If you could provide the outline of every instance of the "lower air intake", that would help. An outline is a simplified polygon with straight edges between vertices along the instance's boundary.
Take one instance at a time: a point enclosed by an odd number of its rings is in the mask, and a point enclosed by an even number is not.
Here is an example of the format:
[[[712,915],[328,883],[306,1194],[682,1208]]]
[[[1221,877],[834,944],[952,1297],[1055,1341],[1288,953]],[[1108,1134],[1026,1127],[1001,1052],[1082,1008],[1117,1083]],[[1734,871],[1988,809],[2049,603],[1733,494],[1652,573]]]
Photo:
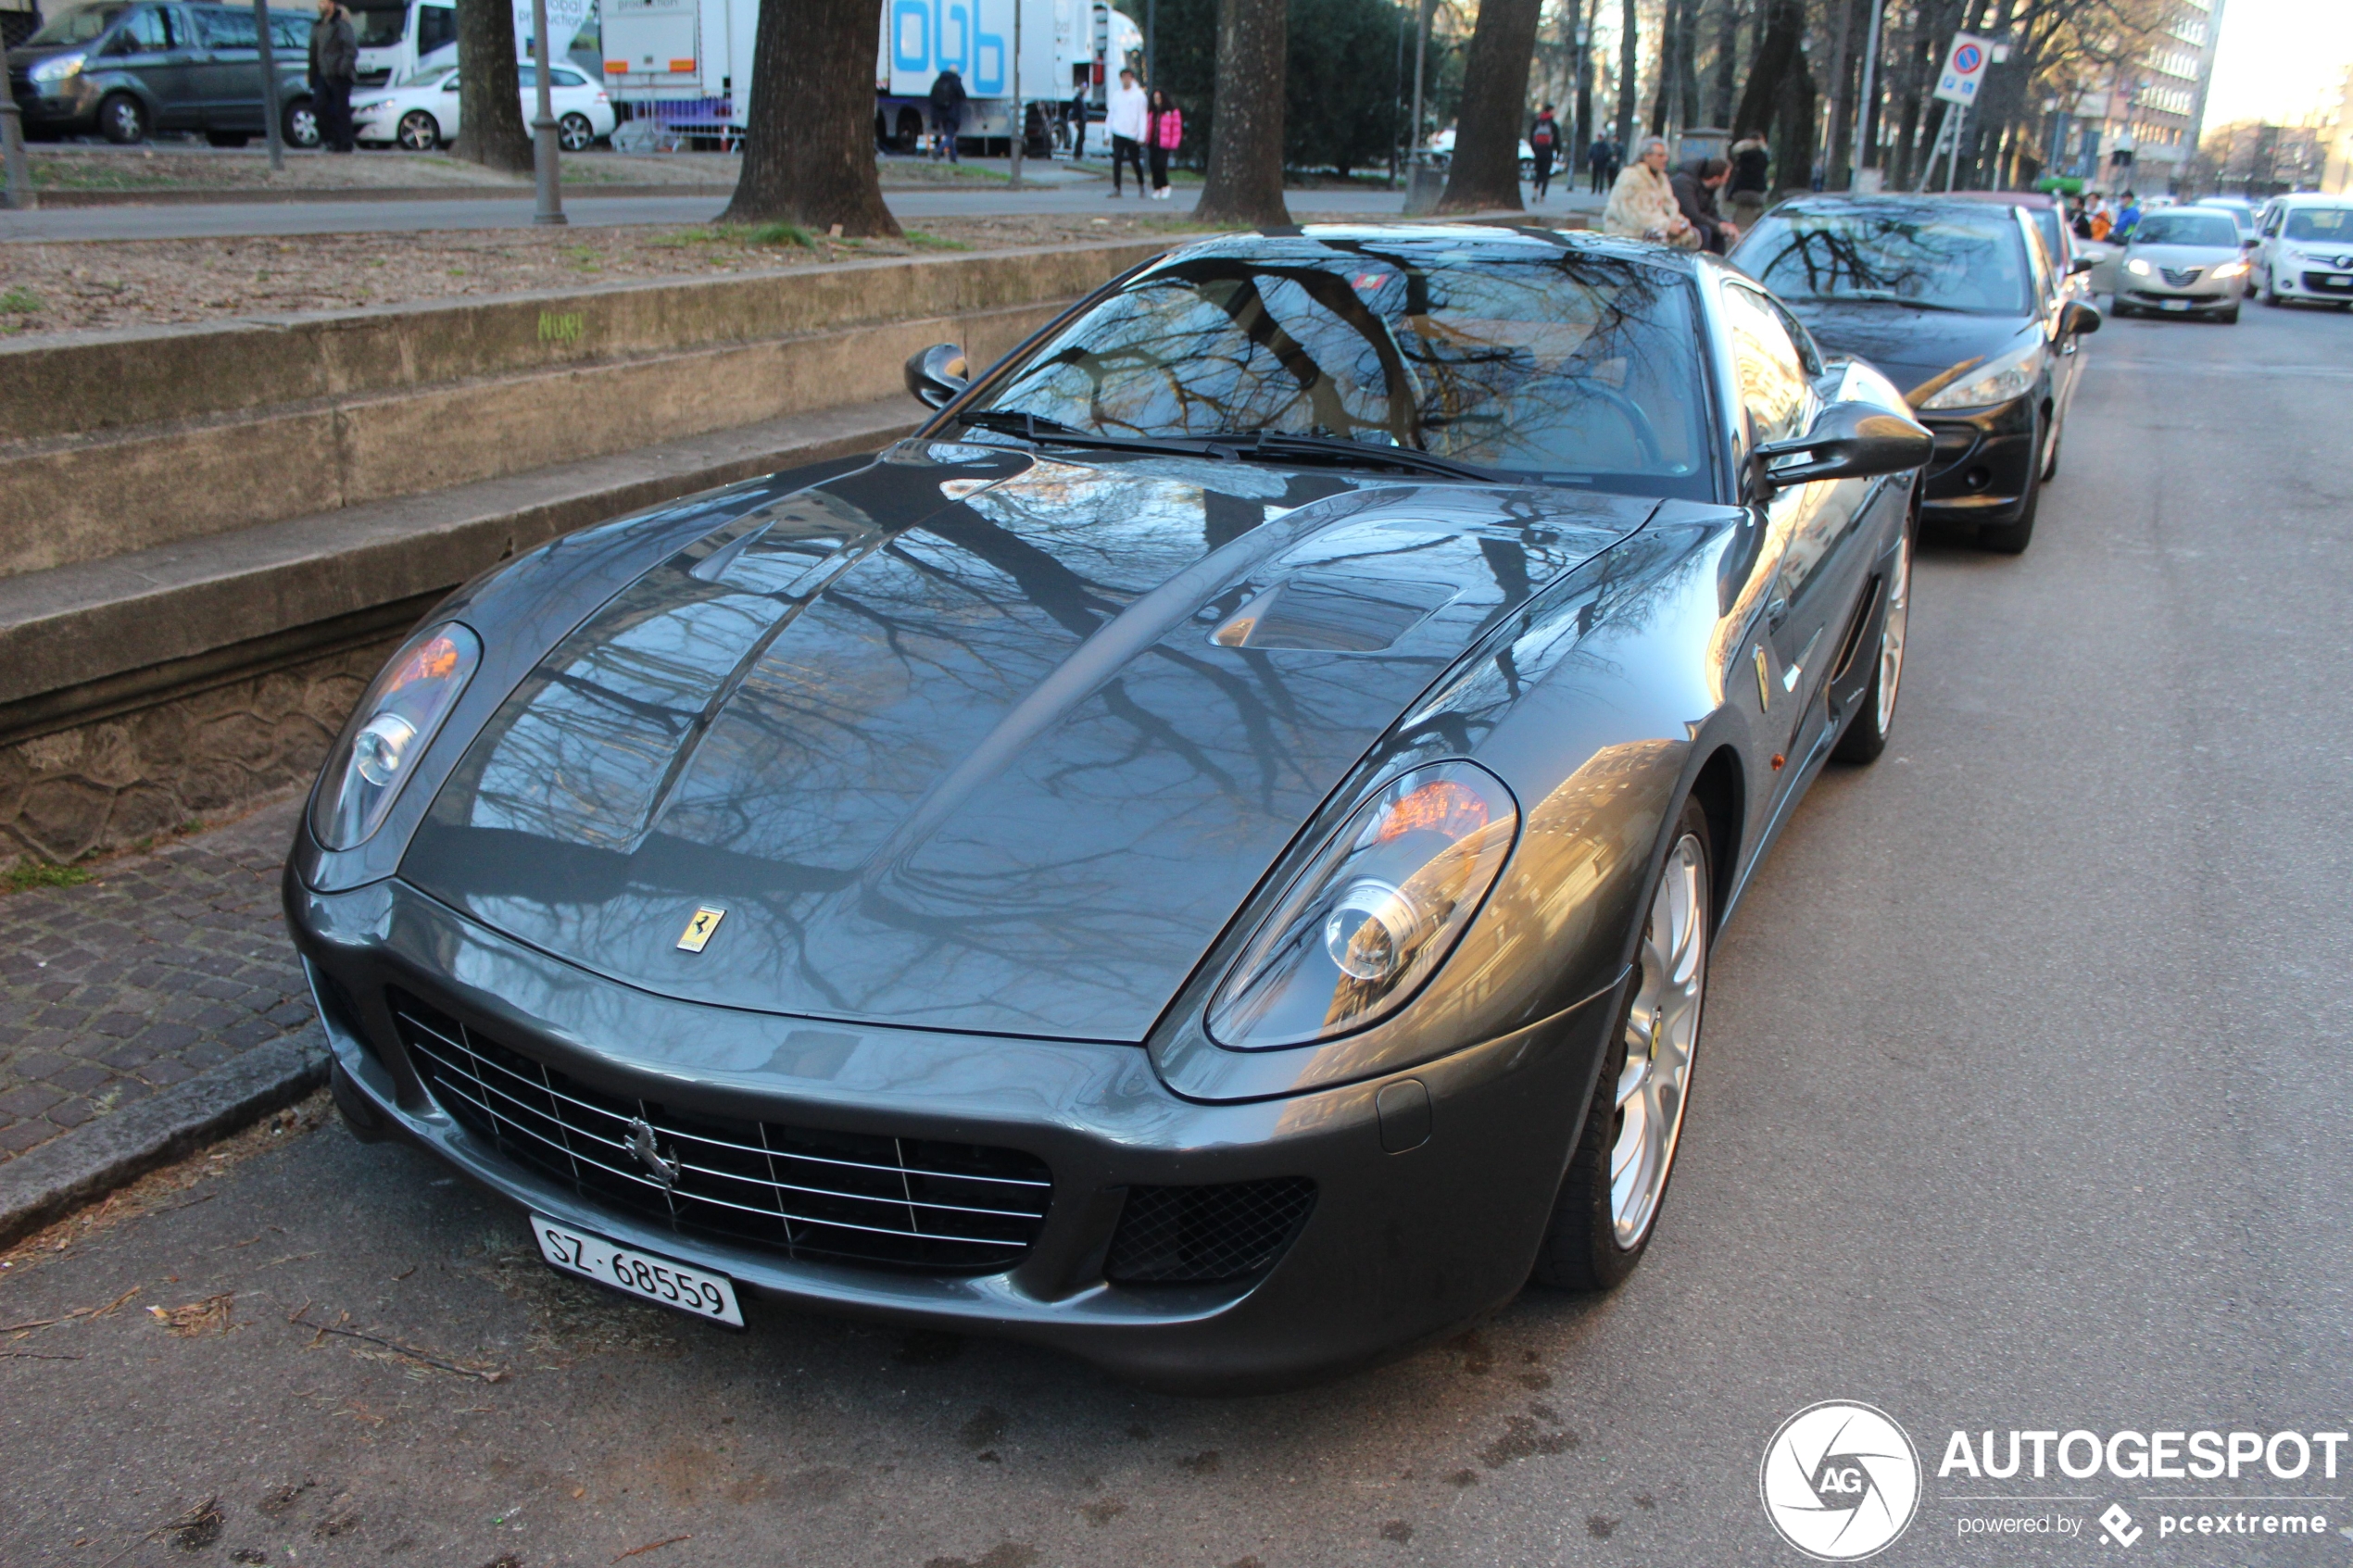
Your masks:
[[[1297,1177],[1205,1186],[1131,1186],[1104,1271],[1109,1281],[1128,1284],[1210,1283],[1246,1278],[1269,1269],[1294,1237],[1313,1204],[1316,1188],[1311,1180]]]

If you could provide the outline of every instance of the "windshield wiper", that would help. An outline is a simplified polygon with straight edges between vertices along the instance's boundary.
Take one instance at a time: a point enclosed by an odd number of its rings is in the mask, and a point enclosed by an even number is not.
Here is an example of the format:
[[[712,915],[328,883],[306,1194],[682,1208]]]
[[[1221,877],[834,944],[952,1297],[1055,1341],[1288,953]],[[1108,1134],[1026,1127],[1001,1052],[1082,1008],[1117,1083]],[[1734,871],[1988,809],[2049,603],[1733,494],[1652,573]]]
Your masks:
[[[1377,445],[1337,437],[1258,431],[1216,433],[1202,438],[1213,450],[1232,452],[1239,458],[1279,460],[1326,459],[1371,467],[1386,467],[1491,483],[1515,482],[1511,477],[1477,465],[1408,447]]]
[[[1924,298],[1902,295],[1896,291],[1885,289],[1851,289],[1833,294],[1816,294],[1806,296],[1811,300],[1828,303],[1853,301],[1896,304],[1915,308],[1959,313],[1974,313],[1966,307]]]
[[[956,416],[963,424],[1021,437],[1034,444],[1095,447],[1195,457],[1209,456],[1205,444],[1189,439],[1134,437],[1084,431],[1023,410],[987,408],[963,412]]]

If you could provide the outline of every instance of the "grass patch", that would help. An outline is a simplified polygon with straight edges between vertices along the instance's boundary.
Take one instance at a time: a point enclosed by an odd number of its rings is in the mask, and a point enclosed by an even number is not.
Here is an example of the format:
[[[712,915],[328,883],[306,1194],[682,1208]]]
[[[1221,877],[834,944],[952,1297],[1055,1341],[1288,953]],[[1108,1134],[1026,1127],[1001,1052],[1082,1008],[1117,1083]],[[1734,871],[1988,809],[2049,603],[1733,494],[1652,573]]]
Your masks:
[[[0,880],[0,885],[8,895],[46,887],[66,887],[82,884],[92,881],[91,873],[82,867],[27,861],[11,868]]]
[[[904,242],[917,249],[952,251],[969,251],[974,248],[968,242],[938,236],[920,230],[909,229],[902,232]]]
[[[739,243],[750,245],[772,246],[786,245],[805,249],[813,247],[813,236],[799,225],[787,222],[772,222],[737,229],[730,236]]]
[[[23,286],[18,284],[0,293],[0,313],[21,314],[36,313],[44,307],[44,303],[41,297]]]
[[[685,248],[693,246],[725,243],[727,236],[713,229],[698,227],[684,229],[672,233],[655,236],[645,243],[650,245],[666,248]]]
[[[37,160],[33,166],[33,182],[36,189],[78,190],[125,190],[176,185],[182,182],[170,174],[120,169],[72,159],[55,160]]]

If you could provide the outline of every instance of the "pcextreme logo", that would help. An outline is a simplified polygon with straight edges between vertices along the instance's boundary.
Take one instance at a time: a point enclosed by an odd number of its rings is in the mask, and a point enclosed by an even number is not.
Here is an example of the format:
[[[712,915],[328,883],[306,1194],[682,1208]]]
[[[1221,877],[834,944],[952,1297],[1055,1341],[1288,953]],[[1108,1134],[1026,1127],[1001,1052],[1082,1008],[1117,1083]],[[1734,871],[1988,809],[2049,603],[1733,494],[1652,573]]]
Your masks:
[[[1896,1540],[1912,1522],[1921,1493],[1921,1464],[1909,1437],[1893,1419],[1872,1406],[1834,1399],[1809,1406],[1786,1420],[1768,1441],[1760,1468],[1760,1496],[1768,1519],[1789,1543],[1810,1557],[1828,1562],[1853,1562],[1872,1556]]]

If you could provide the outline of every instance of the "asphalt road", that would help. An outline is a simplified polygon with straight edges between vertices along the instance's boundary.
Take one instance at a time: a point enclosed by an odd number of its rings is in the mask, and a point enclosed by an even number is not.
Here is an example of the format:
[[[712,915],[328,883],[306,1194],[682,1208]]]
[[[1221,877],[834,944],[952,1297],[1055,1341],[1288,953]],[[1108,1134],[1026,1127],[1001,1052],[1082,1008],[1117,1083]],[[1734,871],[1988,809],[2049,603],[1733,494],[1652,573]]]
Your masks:
[[[533,227],[535,208],[532,196],[511,198],[279,203],[66,208],[0,214],[0,241],[141,239],[346,232],[392,232]],[[1115,201],[1107,182],[1091,181],[1027,191],[948,189],[886,193],[887,204],[903,223],[944,217],[1092,214],[1143,207],[1164,213],[1189,213],[1201,192],[1198,185],[1173,186],[1167,202],[1140,201],[1132,183]],[[605,198],[568,194],[563,205],[571,224],[582,226],[709,223],[726,207],[726,196],[706,194]],[[1294,216],[1397,214],[1403,207],[1402,190],[1291,190],[1286,204]],[[1599,208],[1600,198],[1565,195],[1557,186],[1546,206],[1530,208],[1534,214]]]
[[[1824,777],[1723,940],[1680,1174],[1646,1262],[1607,1299],[1530,1293],[1467,1337],[1323,1389],[1205,1402],[1139,1394],[1052,1354],[763,1310],[736,1336],[599,1296],[544,1271],[522,1225],[410,1153],[357,1146],[335,1126],[273,1136],[157,1208],[0,1271],[0,1324],[131,1298],[121,1309],[0,1340],[0,1559],[13,1564],[320,1562],[976,1565],[1797,1563],[1759,1507],[1759,1454],[1779,1423],[1814,1400],[1868,1400],[1906,1427],[1930,1470],[1917,1520],[1881,1563],[2344,1563],[2353,1481],[2245,1474],[2237,1484],[1936,1476],[1953,1429],[2345,1431],[2353,1413],[2353,1162],[2347,1161],[2353,696],[2346,683],[2353,478],[2345,455],[2353,316],[2252,309],[2239,327],[2120,321],[2101,334],[2034,548],[2020,559],[1931,542],[1920,559],[1898,738],[1879,765]],[[2158,1514],[2190,1507],[2322,1513],[2321,1538],[2159,1537]],[[1959,1537],[1961,1518],[2070,1516],[2082,1537]],[[503,1376],[488,1383],[288,1322],[296,1313]],[[147,1312],[224,1296],[226,1329],[179,1336]],[[2102,1545],[2091,1519],[2114,1501],[2137,1517],[2135,1547]]]

